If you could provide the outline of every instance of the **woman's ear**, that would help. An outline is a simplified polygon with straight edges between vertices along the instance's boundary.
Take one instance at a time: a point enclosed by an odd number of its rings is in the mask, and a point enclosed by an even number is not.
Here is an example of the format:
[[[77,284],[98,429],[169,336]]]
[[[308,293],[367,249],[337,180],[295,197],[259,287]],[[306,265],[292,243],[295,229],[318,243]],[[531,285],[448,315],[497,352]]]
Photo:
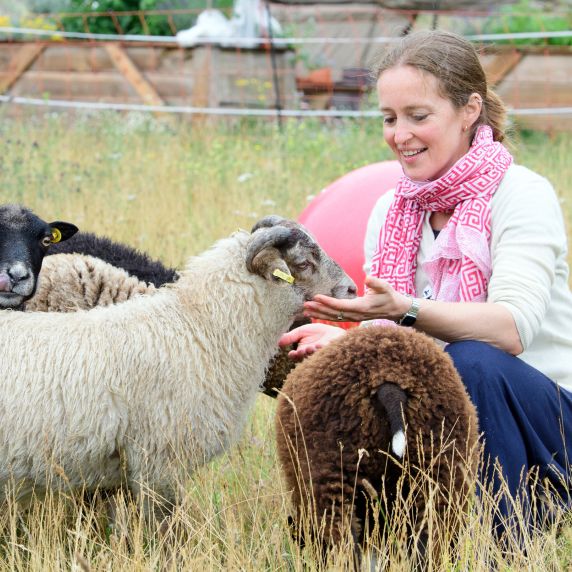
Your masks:
[[[480,115],[482,110],[483,102],[482,97],[477,93],[475,92],[470,95],[467,103],[464,108],[465,120],[465,124],[470,127],[476,122]]]

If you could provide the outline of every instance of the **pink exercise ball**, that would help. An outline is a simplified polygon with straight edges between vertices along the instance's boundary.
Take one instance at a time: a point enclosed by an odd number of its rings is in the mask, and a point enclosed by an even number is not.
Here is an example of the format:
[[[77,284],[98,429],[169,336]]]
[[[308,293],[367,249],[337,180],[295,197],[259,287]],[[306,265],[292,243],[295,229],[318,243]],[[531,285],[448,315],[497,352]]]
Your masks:
[[[363,292],[363,283],[365,276],[363,271],[364,257],[363,246],[368,218],[378,198],[394,187],[403,173],[402,169],[398,161],[383,161],[354,170],[338,179],[329,185],[309,203],[299,217],[299,221],[307,227],[322,247],[333,259],[337,261],[358,286],[360,296]]]

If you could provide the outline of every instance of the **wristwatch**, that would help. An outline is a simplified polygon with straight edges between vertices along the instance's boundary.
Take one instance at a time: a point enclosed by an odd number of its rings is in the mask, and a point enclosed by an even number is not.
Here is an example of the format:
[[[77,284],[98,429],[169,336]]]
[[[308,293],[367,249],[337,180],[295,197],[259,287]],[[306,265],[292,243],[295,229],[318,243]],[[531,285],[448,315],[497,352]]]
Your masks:
[[[412,298],[412,302],[410,307],[407,311],[397,322],[400,326],[412,326],[416,321],[417,317],[420,307],[420,299],[408,296]]]

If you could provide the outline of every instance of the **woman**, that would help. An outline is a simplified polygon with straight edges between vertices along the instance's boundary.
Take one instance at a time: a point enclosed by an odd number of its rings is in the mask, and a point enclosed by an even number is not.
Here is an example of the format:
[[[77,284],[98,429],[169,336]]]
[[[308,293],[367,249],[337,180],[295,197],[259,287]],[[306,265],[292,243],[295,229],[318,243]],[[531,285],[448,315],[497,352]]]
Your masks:
[[[416,33],[402,39],[384,55],[377,71],[377,90],[383,118],[383,136],[402,166],[405,174],[394,191],[381,196],[369,220],[365,246],[369,270],[364,297],[341,301],[321,295],[306,303],[306,316],[329,320],[373,321],[386,320],[413,327],[443,341],[477,409],[487,465],[481,479],[499,493],[502,481],[491,466],[496,462],[512,496],[528,504],[530,481],[522,478],[531,472],[568,502],[568,453],[572,453],[572,334],[572,295],[567,285],[568,275],[566,235],[559,202],[549,181],[514,162],[503,144],[505,109],[498,97],[488,89],[484,72],[472,44],[455,34],[434,31]],[[346,332],[333,326],[314,324],[294,329],[283,337],[280,344],[298,343],[290,357],[300,360]],[[495,525],[498,533],[505,529],[511,518],[511,498],[500,493]]]

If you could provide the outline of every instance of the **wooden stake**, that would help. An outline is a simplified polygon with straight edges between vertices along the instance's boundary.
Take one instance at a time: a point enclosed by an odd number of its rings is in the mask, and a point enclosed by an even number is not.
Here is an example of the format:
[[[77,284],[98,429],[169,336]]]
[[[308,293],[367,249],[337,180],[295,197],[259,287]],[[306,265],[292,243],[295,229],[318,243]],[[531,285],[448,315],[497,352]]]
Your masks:
[[[498,53],[485,67],[485,72],[489,86],[494,86],[501,82],[508,74],[515,67],[522,57],[522,54],[518,51],[515,50],[508,53]]]
[[[120,72],[140,96],[145,104],[152,105],[165,105],[165,103],[153,86],[148,82],[132,60],[121,46],[117,44],[106,44],[105,47],[111,58],[114,64]]]
[[[0,79],[0,94],[5,93],[14,85],[24,72],[28,69],[44,50],[46,44],[36,43],[31,44],[25,44],[13,55],[9,63],[6,75]]]

